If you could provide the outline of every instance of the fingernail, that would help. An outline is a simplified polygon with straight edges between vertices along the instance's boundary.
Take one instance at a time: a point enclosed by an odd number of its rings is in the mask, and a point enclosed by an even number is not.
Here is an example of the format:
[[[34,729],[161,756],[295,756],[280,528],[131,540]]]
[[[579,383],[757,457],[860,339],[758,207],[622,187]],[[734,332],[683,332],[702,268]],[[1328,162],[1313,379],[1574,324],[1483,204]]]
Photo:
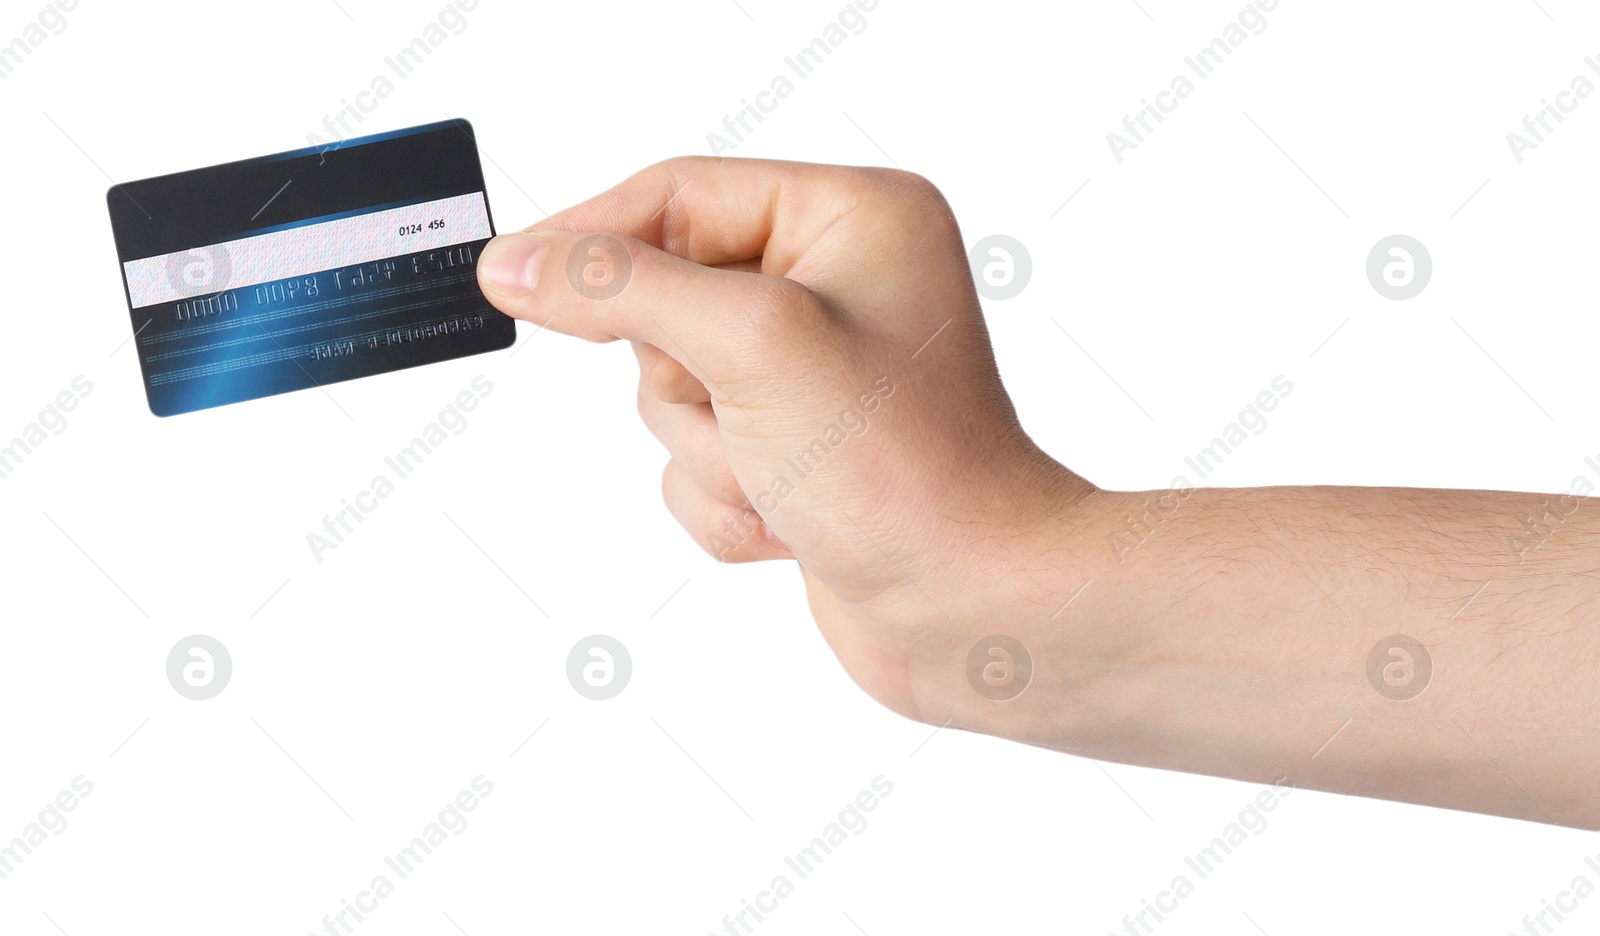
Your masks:
[[[537,285],[543,261],[548,252],[548,244],[544,239],[526,232],[516,232],[495,237],[485,247],[479,260],[478,269],[479,278],[488,289],[507,297],[519,297],[531,293]]]

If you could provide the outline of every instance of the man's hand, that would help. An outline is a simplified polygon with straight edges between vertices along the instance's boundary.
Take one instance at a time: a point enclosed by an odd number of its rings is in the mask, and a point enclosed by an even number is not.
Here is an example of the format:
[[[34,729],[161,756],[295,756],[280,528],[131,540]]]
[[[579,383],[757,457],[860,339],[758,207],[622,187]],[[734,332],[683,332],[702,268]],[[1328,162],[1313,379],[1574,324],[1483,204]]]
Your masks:
[[[1600,819],[1600,502],[1585,500],[1562,516],[1560,541],[1532,555],[1511,545],[1525,518],[1549,513],[1538,496],[1454,491],[1300,488],[1123,493],[1098,490],[1049,458],[1023,432],[998,377],[958,228],[947,203],[926,180],[900,171],[704,158],[667,161],[580,205],[490,244],[478,264],[484,294],[504,313],[589,340],[629,339],[640,359],[639,412],[672,456],[662,482],[668,507],[701,546],[722,560],[797,559],[818,625],[850,675],[880,702],[908,716],[1105,759],[1410,801],[1594,828]],[[1413,692],[1386,692],[1374,667],[1395,635],[1427,655],[1429,679]],[[984,690],[992,675],[1025,679],[1015,693]]]

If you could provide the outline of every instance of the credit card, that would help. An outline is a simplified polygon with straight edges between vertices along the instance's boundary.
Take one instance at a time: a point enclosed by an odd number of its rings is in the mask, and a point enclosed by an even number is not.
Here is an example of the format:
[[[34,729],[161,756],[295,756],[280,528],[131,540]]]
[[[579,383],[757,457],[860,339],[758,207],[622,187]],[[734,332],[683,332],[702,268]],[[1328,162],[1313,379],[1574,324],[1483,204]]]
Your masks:
[[[168,416],[357,378],[509,347],[515,339],[515,322],[489,305],[476,284],[476,260],[494,232],[473,128],[463,120],[448,121],[112,186],[107,200],[149,407],[156,416]]]

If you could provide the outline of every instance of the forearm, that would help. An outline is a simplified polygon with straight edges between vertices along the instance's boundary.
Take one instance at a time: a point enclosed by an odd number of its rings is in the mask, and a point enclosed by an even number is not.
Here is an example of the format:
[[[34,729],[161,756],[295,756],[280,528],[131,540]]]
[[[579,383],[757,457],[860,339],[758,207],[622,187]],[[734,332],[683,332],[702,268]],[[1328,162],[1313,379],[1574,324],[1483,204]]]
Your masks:
[[[1097,758],[1259,781],[1285,777],[1300,786],[1595,828],[1600,818],[1600,502],[1522,494],[1353,488],[1196,490],[1186,496],[1095,492],[1077,499],[1020,538],[1016,554],[1047,557],[1046,567],[1014,568],[1006,622],[991,617],[992,630],[1019,638],[1034,660],[1033,684],[1016,699],[997,703],[972,693],[951,711],[956,724]],[[1397,656],[1372,649],[1393,634],[1410,637],[1426,650]]]

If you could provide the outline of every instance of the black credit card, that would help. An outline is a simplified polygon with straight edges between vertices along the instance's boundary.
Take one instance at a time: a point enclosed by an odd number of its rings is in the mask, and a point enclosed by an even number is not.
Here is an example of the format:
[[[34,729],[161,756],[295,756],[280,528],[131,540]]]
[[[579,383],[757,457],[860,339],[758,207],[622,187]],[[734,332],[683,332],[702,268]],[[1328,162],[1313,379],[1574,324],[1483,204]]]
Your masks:
[[[476,258],[494,233],[473,128],[466,121],[449,121],[112,186],[107,199],[150,410],[167,416],[509,347],[514,341],[515,322],[490,306],[476,284]]]

